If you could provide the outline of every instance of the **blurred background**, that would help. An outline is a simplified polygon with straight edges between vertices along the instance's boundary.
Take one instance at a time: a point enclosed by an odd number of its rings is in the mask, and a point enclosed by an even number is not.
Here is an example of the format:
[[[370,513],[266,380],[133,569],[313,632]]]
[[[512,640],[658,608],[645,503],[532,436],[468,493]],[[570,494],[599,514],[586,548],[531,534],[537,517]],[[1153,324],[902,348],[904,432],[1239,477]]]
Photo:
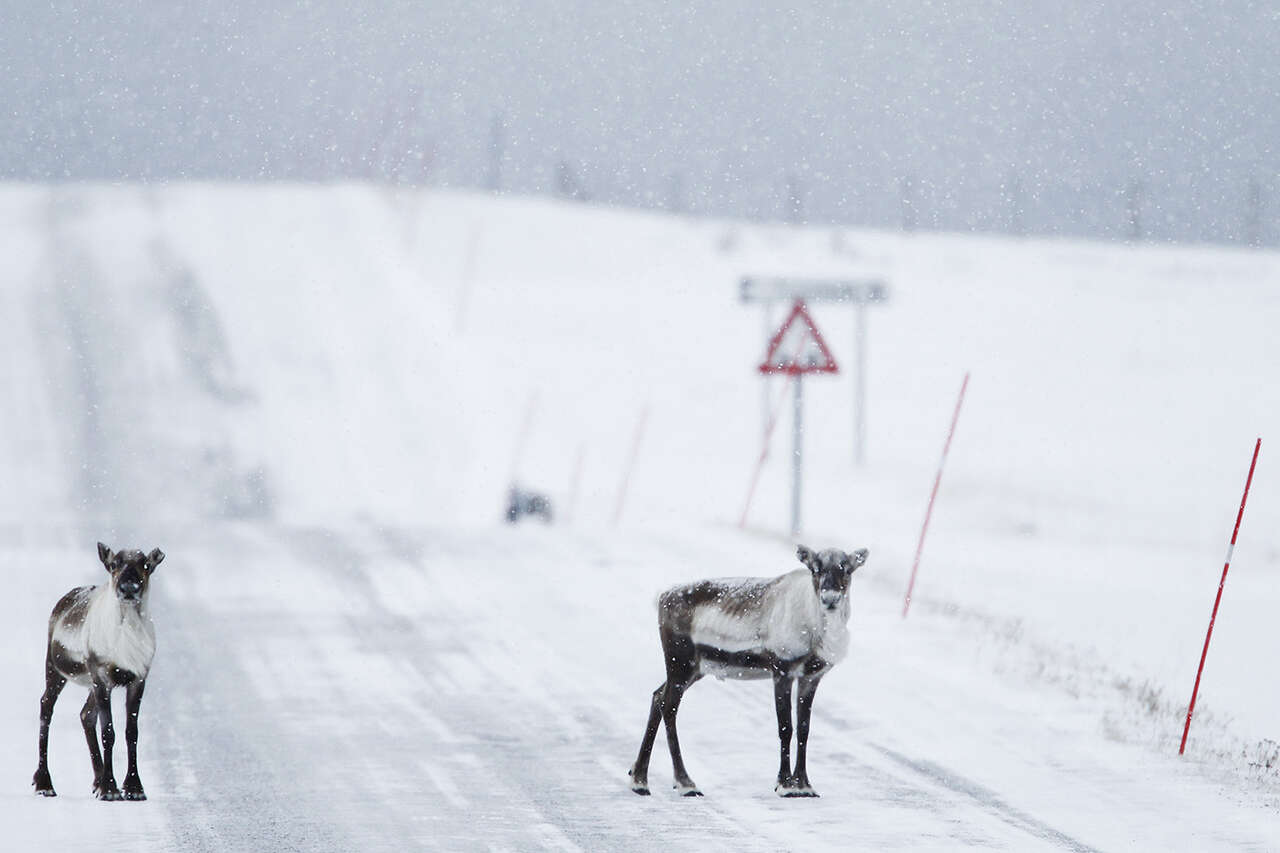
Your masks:
[[[765,3],[565,0],[306,2],[279,4],[208,0],[151,6],[128,0],[91,3],[6,3],[0,11],[0,177],[20,180],[349,179],[573,197],[627,206],[780,221],[1260,245],[1280,241],[1276,180],[1280,115],[1274,108],[1280,17],[1273,4],[1249,0],[1063,3],[1032,0]]]

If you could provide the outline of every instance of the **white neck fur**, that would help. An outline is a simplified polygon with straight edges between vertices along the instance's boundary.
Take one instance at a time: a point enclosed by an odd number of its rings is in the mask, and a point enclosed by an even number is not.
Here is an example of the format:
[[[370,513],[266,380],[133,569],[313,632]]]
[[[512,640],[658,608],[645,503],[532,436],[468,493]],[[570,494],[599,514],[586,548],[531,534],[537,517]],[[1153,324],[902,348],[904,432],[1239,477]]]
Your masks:
[[[128,671],[143,679],[147,675],[155,653],[155,629],[147,613],[146,593],[136,603],[120,601],[112,584],[107,583],[94,591],[85,622],[86,641],[90,654],[107,663]]]

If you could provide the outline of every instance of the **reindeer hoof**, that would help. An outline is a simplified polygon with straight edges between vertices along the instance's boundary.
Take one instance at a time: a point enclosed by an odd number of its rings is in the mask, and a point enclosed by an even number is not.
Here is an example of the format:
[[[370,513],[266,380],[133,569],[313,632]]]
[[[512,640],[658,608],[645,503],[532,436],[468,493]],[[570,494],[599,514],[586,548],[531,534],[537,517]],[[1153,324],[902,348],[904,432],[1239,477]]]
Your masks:
[[[637,778],[636,765],[634,765],[628,772],[629,778],[631,783],[630,788],[633,792],[639,795],[646,796],[651,795],[647,781],[647,771],[642,778]]]
[[[48,773],[42,769],[36,772],[32,783],[35,788],[35,793],[40,796],[51,797],[57,796],[52,784],[51,779]]]
[[[794,778],[790,778],[783,782],[778,783],[775,787],[775,791],[780,797],[789,798],[817,798],[819,795],[811,786],[808,782],[802,782]]]
[[[124,799],[118,788],[113,785],[105,788],[100,787],[95,789],[94,793],[96,798],[103,801],[118,801]]]
[[[147,799],[142,785],[138,776],[130,773],[125,779],[122,787],[123,795],[123,799],[133,801],[142,801]]]
[[[673,786],[680,796],[685,797],[702,797],[703,793],[694,785],[691,783],[686,785],[680,785],[678,784]]]

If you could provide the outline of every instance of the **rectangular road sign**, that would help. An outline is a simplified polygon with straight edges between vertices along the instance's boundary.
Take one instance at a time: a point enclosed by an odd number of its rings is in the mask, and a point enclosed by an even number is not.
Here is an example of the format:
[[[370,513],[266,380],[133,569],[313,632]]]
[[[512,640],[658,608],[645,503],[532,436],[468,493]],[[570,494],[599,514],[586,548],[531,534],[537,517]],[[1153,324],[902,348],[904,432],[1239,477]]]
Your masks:
[[[826,279],[748,276],[740,280],[740,298],[743,303],[803,300],[807,301],[842,302],[848,304],[863,304],[888,301],[889,289],[887,283],[878,279]]]

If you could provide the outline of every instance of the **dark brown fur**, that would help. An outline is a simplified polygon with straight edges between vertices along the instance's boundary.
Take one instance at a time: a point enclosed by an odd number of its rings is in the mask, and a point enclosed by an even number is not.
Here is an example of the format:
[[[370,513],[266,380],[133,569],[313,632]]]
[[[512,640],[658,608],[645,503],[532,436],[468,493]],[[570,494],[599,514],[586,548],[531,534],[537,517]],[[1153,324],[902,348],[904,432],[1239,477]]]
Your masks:
[[[730,616],[739,616],[756,608],[760,596],[774,581],[760,581],[756,583],[747,583],[728,589],[714,581],[706,580],[666,591],[659,598],[660,622],[671,627],[674,631],[687,634],[691,629],[692,614],[699,605],[713,603]]]

